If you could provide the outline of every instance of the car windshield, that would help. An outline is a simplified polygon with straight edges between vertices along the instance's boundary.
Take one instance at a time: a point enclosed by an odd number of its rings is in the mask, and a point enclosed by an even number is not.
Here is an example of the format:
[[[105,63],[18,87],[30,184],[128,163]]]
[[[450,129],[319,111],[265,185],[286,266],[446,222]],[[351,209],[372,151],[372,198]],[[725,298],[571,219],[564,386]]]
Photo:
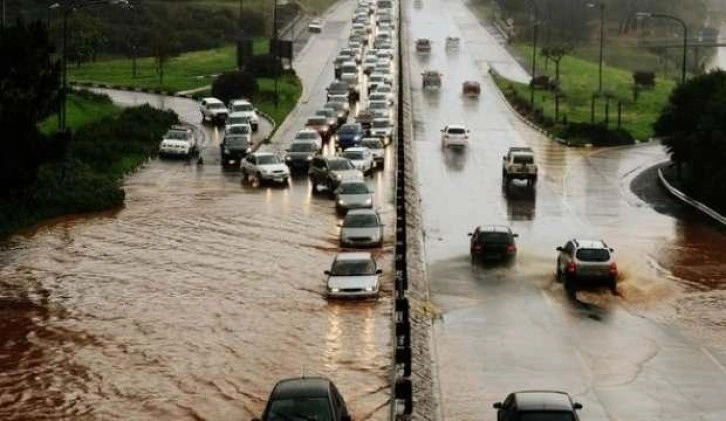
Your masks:
[[[365,194],[369,193],[369,189],[365,183],[342,183],[339,188],[339,194]]]
[[[315,118],[309,118],[307,124],[310,125],[325,125],[327,121],[326,122],[326,118],[322,117],[317,117]]]
[[[346,91],[348,90],[348,86],[347,83],[342,82],[339,82],[331,84],[330,89],[332,91]]]
[[[350,151],[345,151],[343,155],[347,158],[351,160],[362,160],[366,158],[365,153],[362,151],[352,151],[348,150]]]
[[[559,411],[541,411],[537,412],[533,411],[525,411],[518,414],[517,420],[520,421],[574,421],[574,417],[571,412]]]
[[[389,128],[390,126],[390,124],[388,120],[374,120],[372,123],[372,127],[377,128]]]
[[[610,254],[607,249],[599,248],[582,248],[577,250],[576,254],[576,258],[581,261],[590,262],[607,262],[610,258]]]
[[[370,149],[381,149],[384,147],[382,142],[380,140],[376,139],[377,140],[364,140],[361,142],[361,146],[367,147]]]
[[[312,420],[319,421],[332,421],[330,409],[330,405],[326,397],[315,397],[313,398],[302,398],[280,399],[271,402],[266,419],[269,421],[308,421]]]
[[[223,109],[224,107],[224,105],[220,103],[210,103],[209,105],[208,103],[208,108],[211,109]]]
[[[333,171],[339,171],[350,170],[354,169],[354,167],[351,162],[347,159],[336,159],[338,160],[333,160],[329,161],[329,169]]]
[[[449,128],[447,131],[448,134],[455,135],[462,135],[466,133],[466,130],[462,128],[458,128],[454,127],[455,128]]]
[[[186,140],[190,137],[189,136],[188,132],[184,131],[176,130],[169,130],[164,137],[165,139],[182,140]]]
[[[376,270],[375,263],[371,260],[336,260],[331,269],[331,274],[337,276],[346,276],[369,275],[374,275]]]
[[[257,164],[260,165],[266,165],[279,164],[280,162],[279,158],[275,155],[259,155],[257,158]]]
[[[232,106],[233,111],[238,112],[245,112],[252,111],[255,109],[254,108],[251,104],[247,103],[243,103],[241,104],[236,104]]]
[[[500,244],[506,244],[510,243],[510,234],[503,232],[481,232],[478,237],[478,241],[481,243]]]
[[[227,136],[229,137],[225,137],[224,142],[228,145],[232,146],[245,147],[249,144],[248,143],[247,137],[243,136]]]
[[[295,139],[308,140],[315,140],[318,138],[318,134],[315,132],[299,132],[295,137]]]
[[[245,116],[236,116],[232,117],[228,117],[227,124],[230,125],[241,124],[245,124],[249,122],[249,118]]]
[[[391,92],[391,88],[385,85],[381,86],[380,86],[374,91],[377,93],[389,93]]]
[[[250,127],[246,124],[237,124],[239,125],[234,125],[228,126],[227,133],[236,134],[248,134],[250,131]]]
[[[348,214],[343,223],[343,228],[361,228],[376,227],[379,225],[377,216],[373,214]]]
[[[313,143],[301,142],[297,142],[299,143],[292,143],[289,148],[290,153],[291,152],[313,152],[317,150],[317,146]]]
[[[374,101],[369,104],[369,108],[372,109],[385,109],[387,106],[385,102]]]
[[[532,164],[534,161],[533,156],[529,155],[514,155],[513,160],[514,163],[521,164]]]
[[[331,117],[335,113],[333,110],[329,109],[322,109],[316,111],[316,115],[324,116],[327,117]]]
[[[340,132],[345,133],[355,133],[360,131],[360,127],[357,125],[344,125],[340,128]]]

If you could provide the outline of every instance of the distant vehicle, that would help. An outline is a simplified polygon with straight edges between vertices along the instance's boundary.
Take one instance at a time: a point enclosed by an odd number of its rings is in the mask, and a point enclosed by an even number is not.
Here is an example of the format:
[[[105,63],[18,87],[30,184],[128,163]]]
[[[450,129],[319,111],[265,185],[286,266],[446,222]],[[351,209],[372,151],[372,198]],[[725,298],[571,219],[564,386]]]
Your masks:
[[[243,113],[238,113],[232,112],[228,117],[225,122],[225,132],[229,126],[236,125],[243,125],[241,124],[249,125],[252,131],[251,124],[251,118],[247,115]]]
[[[374,116],[374,120],[380,118],[384,118],[389,120],[393,120],[393,111],[391,106],[388,101],[370,101],[368,108]]]
[[[480,95],[481,89],[480,83],[477,81],[465,81],[462,85],[462,95],[469,97],[477,97]]]
[[[190,158],[197,150],[197,143],[191,128],[179,125],[174,125],[165,133],[160,144],[159,151],[159,157],[181,157]]]
[[[385,146],[381,139],[376,137],[364,137],[361,142],[361,147],[367,147],[371,152],[373,156],[377,168],[384,168],[385,152]]]
[[[338,140],[338,146],[343,150],[352,147],[358,146],[365,134],[362,125],[358,123],[347,123],[340,127],[337,134]]]
[[[308,32],[315,33],[320,33],[322,32],[323,24],[321,20],[319,19],[312,19],[308,25]]]
[[[470,237],[470,253],[472,261],[491,260],[510,260],[516,256],[517,249],[515,239],[519,235],[511,231],[510,227],[497,225],[479,226],[472,232],[468,234]]]
[[[301,140],[290,143],[292,144],[286,149],[285,162],[291,171],[307,171],[313,158],[317,153],[319,149],[315,141],[313,140]]]
[[[351,61],[352,62],[345,62],[341,65],[341,69],[340,80],[348,84],[349,95],[349,99],[354,101],[359,99],[360,91],[359,84],[360,86],[359,72],[358,67],[356,63]]]
[[[323,145],[322,138],[316,130],[308,129],[304,129],[297,132],[292,140],[293,143],[299,141],[314,141],[317,146],[317,150],[321,150]]]
[[[613,250],[602,240],[571,239],[563,246],[555,248],[559,252],[556,262],[556,276],[558,281],[563,282],[566,290],[570,295],[574,295],[577,289],[591,288],[604,285],[610,289],[613,294],[617,294],[617,285],[618,269],[613,254]]]
[[[244,157],[251,152],[250,143],[250,136],[242,134],[225,134],[225,135],[220,145],[221,161],[223,167],[227,167],[233,165],[239,166]]]
[[[338,254],[331,265],[331,269],[324,272],[327,276],[327,290],[329,298],[375,298],[379,295],[381,269],[377,268],[377,264],[370,252],[344,252]]]
[[[375,166],[374,158],[370,150],[364,147],[351,147],[344,150],[341,155],[350,160],[354,167],[360,171],[365,175],[371,174]]]
[[[230,102],[228,108],[230,113],[230,117],[234,114],[248,117],[250,126],[254,132],[258,131],[259,125],[259,117],[256,109],[249,100],[241,99],[236,99],[231,101]]]
[[[492,405],[497,411],[497,421],[517,420],[522,421],[528,420],[536,421],[579,421],[579,417],[576,411],[583,408],[579,402],[573,402],[572,398],[566,392],[547,390],[527,390],[510,393],[503,402],[497,402]]]
[[[307,119],[305,126],[308,129],[315,130],[320,136],[325,143],[329,140],[333,133],[332,129],[328,123],[327,117],[323,116],[312,116]]]
[[[391,143],[392,139],[393,131],[394,127],[389,118],[375,118],[372,122],[369,132],[369,136],[378,138],[385,144]]]
[[[534,186],[538,178],[538,168],[534,159],[534,153],[532,149],[528,147],[510,147],[506,155],[503,156],[502,169],[502,183],[506,186],[513,180],[526,180],[528,186]]]
[[[364,181],[356,180],[347,180],[340,183],[340,184],[335,191],[336,213],[343,214],[351,209],[366,208],[372,208],[373,204],[373,192]]]
[[[202,116],[202,122],[209,121],[212,123],[224,123],[229,113],[228,109],[221,100],[211,97],[206,97],[201,100],[199,105]]]
[[[331,196],[339,185],[346,180],[354,180],[363,181],[364,177],[363,173],[355,168],[348,159],[343,157],[315,156],[312,161],[308,173],[312,183],[312,192],[317,195],[319,186],[325,186]]]
[[[378,62],[378,58],[374,56],[369,56],[364,59],[362,66],[363,66],[363,70],[366,75],[368,75],[373,72],[373,71],[375,67]]]
[[[346,99],[345,101],[330,101],[325,104],[322,108],[329,108],[333,109],[336,113],[337,119],[337,125],[339,126],[346,123],[349,112],[349,105]]]
[[[458,124],[450,124],[452,125],[447,125],[441,130],[442,134],[442,147],[446,148],[451,146],[460,147],[466,147],[468,143],[469,131],[465,126]]]
[[[267,181],[279,183],[284,185],[288,183],[290,175],[290,170],[280,159],[277,155],[267,152],[254,152],[246,156],[242,162],[241,167],[242,176],[246,179],[248,175],[255,175],[260,183]]]
[[[370,248],[381,247],[383,243],[383,223],[381,218],[377,211],[373,209],[351,209],[347,213],[341,225],[340,238],[340,243],[341,247],[351,247]]]
[[[425,38],[421,38],[416,40],[415,43],[416,52],[419,53],[430,53],[431,51],[431,42],[430,40]]]
[[[338,120],[336,111],[330,108],[323,108],[315,111],[315,116],[322,116],[326,118],[328,125],[333,132],[335,131],[338,125]]]
[[[447,36],[445,40],[445,49],[448,50],[458,50],[460,41],[459,37]]]
[[[334,80],[326,89],[327,93],[326,94],[326,101],[330,100],[331,95],[345,96],[349,100],[349,88],[348,83],[338,80]]]
[[[375,118],[373,114],[369,109],[365,108],[360,110],[356,116],[355,121],[362,126],[364,131],[369,130],[373,120]]]
[[[430,88],[434,88],[438,89],[441,88],[442,82],[442,75],[437,71],[427,70],[422,73],[422,85],[424,89]]]
[[[261,417],[253,419],[253,421],[305,421],[309,420],[342,421],[351,421],[344,399],[331,380],[321,377],[301,377],[286,379],[278,382],[273,389],[269,397],[264,411]]]
[[[383,101],[388,102],[389,105],[393,105],[394,102],[391,94],[383,92],[374,91],[368,94],[368,101]]]

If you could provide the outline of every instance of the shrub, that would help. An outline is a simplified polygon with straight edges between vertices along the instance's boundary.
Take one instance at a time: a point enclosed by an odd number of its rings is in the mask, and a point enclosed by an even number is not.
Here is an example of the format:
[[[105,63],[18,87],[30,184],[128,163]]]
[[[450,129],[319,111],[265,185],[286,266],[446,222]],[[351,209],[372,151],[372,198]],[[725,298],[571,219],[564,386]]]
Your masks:
[[[275,57],[271,54],[262,55],[252,56],[249,60],[246,66],[246,70],[256,77],[273,77],[277,74],[282,74],[282,64],[280,59]]]
[[[256,95],[259,91],[259,87],[256,79],[250,72],[233,71],[222,74],[215,78],[212,87],[212,96],[217,98],[227,103],[232,99],[244,97],[250,98]]]
[[[602,124],[580,123],[571,123],[565,126],[559,134],[562,138],[570,140],[586,140],[597,146],[610,146],[632,144],[634,143],[634,137],[626,130],[622,129],[611,129]]]
[[[635,71],[633,75],[634,84],[637,86],[651,88],[655,87],[655,73],[647,71]]]

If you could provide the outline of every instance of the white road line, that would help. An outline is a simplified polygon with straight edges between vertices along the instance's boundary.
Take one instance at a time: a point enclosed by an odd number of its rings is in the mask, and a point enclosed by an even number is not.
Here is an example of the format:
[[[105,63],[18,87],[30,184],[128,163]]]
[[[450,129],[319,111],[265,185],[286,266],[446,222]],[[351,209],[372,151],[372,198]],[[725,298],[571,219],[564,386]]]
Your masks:
[[[718,367],[725,375],[726,373],[726,367],[719,362],[712,354],[712,353],[705,348],[700,346],[700,350]]]

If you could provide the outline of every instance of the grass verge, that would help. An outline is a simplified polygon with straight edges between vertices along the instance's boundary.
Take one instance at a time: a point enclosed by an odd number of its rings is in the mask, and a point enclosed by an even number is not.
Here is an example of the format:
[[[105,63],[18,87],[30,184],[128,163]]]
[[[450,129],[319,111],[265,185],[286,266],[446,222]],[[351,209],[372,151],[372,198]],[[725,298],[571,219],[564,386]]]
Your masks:
[[[657,79],[655,88],[638,92],[638,100],[634,100],[632,85],[632,72],[608,66],[603,66],[603,96],[595,97],[595,123],[602,123],[608,118],[609,127],[616,127],[618,118],[618,103],[622,103],[621,127],[630,132],[636,139],[645,140],[652,136],[652,125],[660,114],[675,84],[672,80]],[[560,82],[561,92],[564,96],[559,99],[558,121],[550,130],[556,135],[563,134],[566,123],[590,123],[592,118],[592,101],[598,85],[598,64],[577,57],[567,56],[560,63]],[[535,90],[534,101],[535,108],[541,109],[543,115],[554,122],[555,112],[555,98],[552,92],[541,90]],[[494,78],[503,90],[510,88],[520,97],[529,103],[530,91],[528,84],[518,83],[500,78]],[[532,46],[516,45],[518,51],[531,67]],[[542,65],[538,69],[538,74],[544,74],[554,77],[555,67],[551,62],[546,70]],[[538,55],[538,62],[542,63],[544,58]]]
[[[83,90],[69,93],[67,100],[67,126],[74,131],[79,128],[100,119],[117,115],[121,112],[122,108],[116,105],[105,95],[97,95]],[[41,122],[38,127],[42,134],[50,135],[58,130],[58,115],[54,114]]]

